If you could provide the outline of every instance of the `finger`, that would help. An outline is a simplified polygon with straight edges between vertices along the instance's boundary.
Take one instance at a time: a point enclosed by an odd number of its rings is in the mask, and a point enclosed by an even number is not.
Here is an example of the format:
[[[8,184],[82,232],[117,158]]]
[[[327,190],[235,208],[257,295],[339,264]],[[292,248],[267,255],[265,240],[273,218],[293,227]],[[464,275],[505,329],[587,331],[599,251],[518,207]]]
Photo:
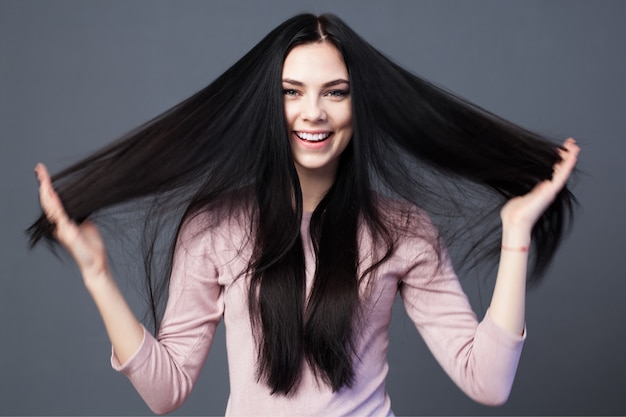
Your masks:
[[[573,155],[577,157],[578,153],[579,153],[580,149],[576,142],[573,138],[569,138],[564,142],[563,146],[559,147],[559,155],[564,159],[568,156],[569,156]]]
[[[50,176],[44,164],[38,164],[35,169],[36,174],[40,184],[39,191],[40,202],[44,213],[50,222],[55,224],[59,227],[63,227],[71,223],[72,223],[66,213],[61,201],[52,184]]]
[[[563,148],[559,149],[559,154],[562,160],[555,164],[553,170],[553,174],[551,182],[555,188],[560,190],[565,185],[571,174],[577,162],[577,160],[580,149],[573,139],[569,138],[564,144]]]
[[[39,189],[40,202],[45,213],[49,220],[56,223],[60,218],[62,214],[60,214],[61,206],[60,200],[51,182],[50,176],[46,168],[43,164],[38,164],[35,169],[40,186]]]

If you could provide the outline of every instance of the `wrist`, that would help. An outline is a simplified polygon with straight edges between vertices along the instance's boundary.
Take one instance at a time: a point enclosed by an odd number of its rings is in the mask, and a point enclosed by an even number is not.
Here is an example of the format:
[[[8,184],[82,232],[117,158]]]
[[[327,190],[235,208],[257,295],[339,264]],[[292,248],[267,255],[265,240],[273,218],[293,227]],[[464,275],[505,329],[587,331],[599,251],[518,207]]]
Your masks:
[[[509,246],[501,245],[501,250],[511,252],[527,253],[530,249],[530,245],[513,246]]]
[[[116,286],[115,280],[107,269],[99,272],[83,273],[83,279],[85,286],[89,293],[93,296],[112,286]]]
[[[519,248],[529,248],[531,241],[531,233],[530,229],[523,227],[503,227],[502,238],[501,244],[503,248],[517,248],[519,251]]]

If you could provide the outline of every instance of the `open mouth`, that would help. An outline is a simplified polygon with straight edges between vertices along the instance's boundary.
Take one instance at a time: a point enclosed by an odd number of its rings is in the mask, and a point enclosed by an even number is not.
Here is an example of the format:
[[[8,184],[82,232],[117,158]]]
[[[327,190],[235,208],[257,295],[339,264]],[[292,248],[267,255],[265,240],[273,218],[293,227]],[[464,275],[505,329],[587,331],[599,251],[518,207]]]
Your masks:
[[[322,142],[326,140],[331,136],[331,132],[310,133],[306,132],[294,132],[297,137],[301,140],[308,142]]]

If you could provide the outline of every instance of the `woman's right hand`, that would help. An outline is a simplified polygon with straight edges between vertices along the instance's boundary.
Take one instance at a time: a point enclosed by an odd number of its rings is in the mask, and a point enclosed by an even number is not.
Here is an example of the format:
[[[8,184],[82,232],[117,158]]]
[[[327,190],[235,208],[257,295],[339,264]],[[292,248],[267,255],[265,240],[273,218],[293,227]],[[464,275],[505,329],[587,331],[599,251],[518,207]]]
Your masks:
[[[52,185],[49,173],[43,164],[38,164],[35,169],[40,185],[39,191],[41,206],[48,220],[55,225],[54,236],[72,255],[82,273],[85,285],[91,294],[102,317],[116,356],[120,363],[124,364],[133,356],[141,344],[144,337],[144,330],[125,300],[109,271],[106,252],[103,240],[96,226],[91,222],[87,220],[79,225],[70,219],[66,212],[58,195]]]
[[[70,219],[66,212],[58,195],[54,189],[46,166],[40,163],[34,168],[39,182],[39,193],[40,203],[46,217],[55,227],[54,236],[71,254],[78,266],[87,286],[97,280],[109,276],[107,257],[104,242],[96,226],[91,222],[87,220],[79,225]]]

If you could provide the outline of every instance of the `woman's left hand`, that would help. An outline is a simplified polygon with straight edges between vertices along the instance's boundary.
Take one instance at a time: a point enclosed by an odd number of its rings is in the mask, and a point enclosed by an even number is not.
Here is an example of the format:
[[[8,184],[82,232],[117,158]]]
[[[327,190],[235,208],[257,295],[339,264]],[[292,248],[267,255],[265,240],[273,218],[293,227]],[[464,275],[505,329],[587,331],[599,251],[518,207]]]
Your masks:
[[[565,185],[575,167],[580,149],[573,138],[568,138],[563,145],[563,149],[559,149],[559,154],[562,159],[554,165],[552,179],[543,181],[535,186],[530,192],[525,195],[513,198],[504,205],[501,211],[501,217],[503,226],[511,226],[517,228],[521,228],[530,231],[538,219],[555,198],[558,193]]]
[[[562,159],[554,165],[552,178],[539,183],[527,194],[513,198],[507,202],[501,210],[502,228],[502,249],[496,282],[489,310],[489,314],[495,323],[511,332],[521,335],[524,329],[525,317],[525,300],[528,253],[532,229],[536,222],[566,184],[576,164],[578,154],[580,150],[574,140],[570,138],[564,142],[563,148],[558,151]]]

